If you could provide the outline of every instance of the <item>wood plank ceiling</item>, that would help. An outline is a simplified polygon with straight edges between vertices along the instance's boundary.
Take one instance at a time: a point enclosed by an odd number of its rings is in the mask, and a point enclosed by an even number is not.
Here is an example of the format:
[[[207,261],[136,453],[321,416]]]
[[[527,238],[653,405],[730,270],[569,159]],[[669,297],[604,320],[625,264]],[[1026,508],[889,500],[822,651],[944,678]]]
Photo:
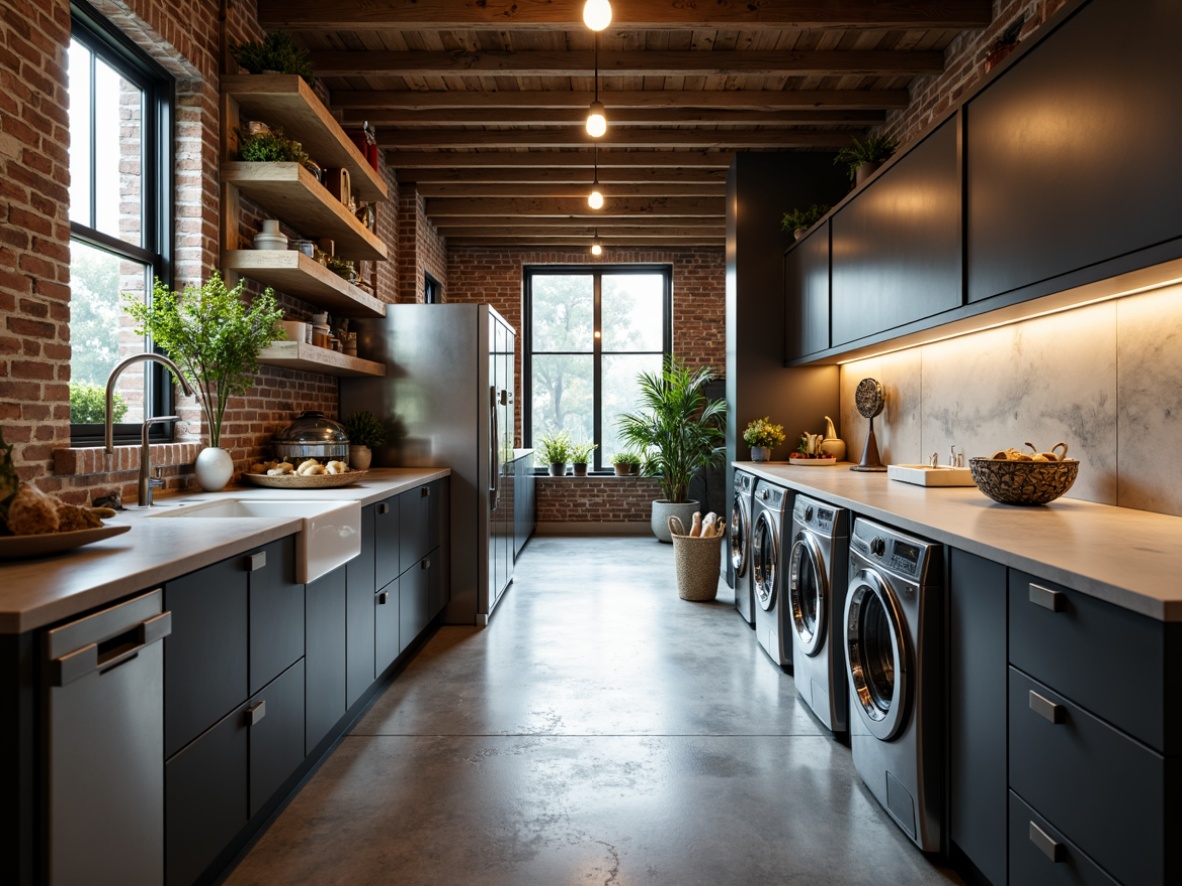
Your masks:
[[[612,0],[613,23],[598,36],[599,96],[607,108],[608,133],[596,141],[583,126],[595,91],[596,37],[582,22],[583,0],[258,0],[263,27],[292,31],[305,47],[347,125],[371,122],[400,183],[413,183],[426,199],[427,214],[450,244],[537,247],[587,245],[594,234],[609,245],[722,246],[725,236],[725,173],[735,150],[835,150],[883,121],[888,111],[906,106],[911,80],[943,70],[945,48],[961,31],[986,27],[991,19],[991,0]],[[596,155],[605,206],[596,212],[588,206]]]

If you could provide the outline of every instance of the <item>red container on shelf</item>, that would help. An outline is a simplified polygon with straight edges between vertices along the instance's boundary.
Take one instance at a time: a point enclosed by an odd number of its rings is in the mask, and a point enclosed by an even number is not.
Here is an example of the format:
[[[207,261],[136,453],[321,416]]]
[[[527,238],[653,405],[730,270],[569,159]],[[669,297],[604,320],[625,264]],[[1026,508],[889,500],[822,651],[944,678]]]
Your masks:
[[[376,134],[366,121],[361,129],[346,129],[345,133],[350,138],[361,153],[376,171],[379,167],[378,148],[376,138]]]

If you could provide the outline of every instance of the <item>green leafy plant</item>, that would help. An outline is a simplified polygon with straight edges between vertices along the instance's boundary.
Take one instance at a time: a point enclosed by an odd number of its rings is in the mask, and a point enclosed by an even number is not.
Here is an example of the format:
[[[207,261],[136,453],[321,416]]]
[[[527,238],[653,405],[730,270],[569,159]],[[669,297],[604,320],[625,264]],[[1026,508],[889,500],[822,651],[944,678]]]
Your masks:
[[[242,161],[253,162],[290,162],[307,163],[311,159],[300,142],[286,137],[281,128],[252,131],[239,127],[236,131],[238,138],[238,156]]]
[[[784,442],[785,436],[782,426],[770,422],[769,418],[765,417],[753,420],[747,426],[743,435],[744,442],[751,447],[760,447],[773,448]]]
[[[840,150],[833,160],[835,165],[847,164],[849,168],[849,175],[851,182],[856,179],[857,168],[868,163],[880,163],[884,162],[894,155],[898,147],[898,141],[890,136],[872,136],[861,142],[856,138],[852,139],[852,144]]]
[[[564,430],[549,434],[544,434],[539,437],[536,454],[538,461],[543,464],[552,464],[567,463],[571,461],[574,445],[569,433]]]
[[[272,71],[289,74],[298,74],[311,86],[316,85],[312,66],[308,58],[308,51],[295,43],[290,33],[282,31],[275,31],[267,34],[262,42],[249,41],[241,44],[231,45],[231,54],[235,61],[250,72],[256,74]]]
[[[344,259],[336,256],[328,256],[325,260],[325,267],[329,270],[341,277],[348,280],[353,280],[357,278],[357,273],[355,265],[353,261]]]
[[[71,381],[69,385],[70,421],[77,424],[104,423],[106,415],[105,387],[92,382],[80,381]],[[128,407],[123,397],[116,392],[113,397],[112,421],[117,423],[126,415]]]
[[[573,464],[588,464],[595,449],[599,448],[595,443],[580,443],[572,446],[571,451],[571,460]]]
[[[639,466],[642,462],[641,456],[631,452],[621,452],[614,454],[611,458],[612,465],[635,465]]]
[[[345,429],[351,445],[359,445],[371,448],[379,447],[387,441],[387,429],[378,418],[368,411],[360,411],[348,417],[343,423]]]
[[[279,323],[284,315],[269,287],[249,305],[244,302],[242,283],[228,290],[219,271],[214,270],[207,281],[199,286],[188,285],[178,294],[157,279],[150,304],[132,294],[124,294],[126,310],[136,323],[136,334],[146,334],[173,359],[196,390],[209,430],[210,446],[218,447],[226,405],[231,396],[245,393],[253,384],[260,350],[284,335]]]
[[[632,447],[645,453],[644,469],[646,474],[660,477],[661,492],[667,502],[686,503],[690,483],[698,470],[721,462],[724,454],[726,402],[722,399],[708,401],[704,388],[715,377],[708,367],[692,370],[672,355],[666,359],[662,372],[645,372],[638,375],[641,410],[623,414],[617,420],[621,438]]]
[[[809,229],[827,213],[831,207],[827,204],[813,204],[803,209],[798,208],[784,214],[782,218],[781,227],[783,231],[791,233],[799,229]]]

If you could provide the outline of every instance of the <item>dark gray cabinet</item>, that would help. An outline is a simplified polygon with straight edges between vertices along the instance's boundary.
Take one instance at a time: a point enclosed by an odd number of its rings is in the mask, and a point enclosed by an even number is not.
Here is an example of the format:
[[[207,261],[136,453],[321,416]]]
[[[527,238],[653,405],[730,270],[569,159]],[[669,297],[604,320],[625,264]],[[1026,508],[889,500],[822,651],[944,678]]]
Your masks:
[[[346,709],[346,580],[345,567],[341,566],[307,585],[306,676],[306,751],[311,752],[343,715]]]
[[[1008,883],[1012,886],[1118,886],[1117,882],[1110,877],[1060,832],[1011,791],[1009,795],[1009,834],[1010,850]]]
[[[787,360],[792,360],[827,349],[830,345],[830,222],[826,220],[815,226],[808,234],[785,253],[785,276],[786,326],[785,335]]]
[[[346,579],[346,707],[351,708],[375,680],[375,605],[374,601],[375,581],[375,544],[374,540],[375,504],[362,508],[361,523],[361,550],[359,556],[345,564]]]
[[[400,556],[400,513],[399,496],[393,496],[374,505],[375,584],[375,589],[381,589],[400,574],[399,560]]]
[[[1175,148],[1182,137],[1182,108],[1174,85],[1182,81],[1182,55],[1177,52],[1177,35],[1182,32],[1182,5],[1170,2],[1125,3],[1114,0],[1096,0],[1081,7],[1033,49],[967,103],[966,180],[969,301],[979,301],[1182,237],[1182,214],[1177,211],[1182,178]],[[1092,279],[1111,275],[1101,270]]]
[[[249,816],[255,817],[298,768],[305,757],[305,669],[303,660],[298,660],[262,690],[249,700],[243,713],[248,731],[249,747]]]
[[[429,608],[430,574],[432,567],[431,557],[425,557],[400,576],[398,583],[399,607],[399,636],[398,651],[402,652],[407,648],[430,622],[431,616]]]
[[[400,606],[399,579],[395,579],[373,596],[373,605],[375,616],[374,666],[375,676],[380,676],[395,660],[401,650],[399,642],[400,636]]]
[[[265,546],[260,552],[248,556],[247,564],[249,587],[249,655],[250,691],[254,693],[281,673],[304,654],[304,585],[295,581],[295,536],[290,536]]]
[[[884,171],[831,217],[831,342],[835,347],[961,306],[961,202],[957,116],[946,121]]]
[[[398,496],[399,510],[399,575],[427,555],[430,549],[429,544],[431,524],[431,486],[427,484]]]
[[[949,560],[949,713],[949,832],[951,840],[990,882],[1001,885],[1007,878],[1007,587],[1005,566],[953,548]]]
[[[533,533],[536,522],[536,476],[533,470],[533,459],[532,454],[517,459],[514,463],[514,484],[515,488],[514,505],[514,560],[518,556]]]

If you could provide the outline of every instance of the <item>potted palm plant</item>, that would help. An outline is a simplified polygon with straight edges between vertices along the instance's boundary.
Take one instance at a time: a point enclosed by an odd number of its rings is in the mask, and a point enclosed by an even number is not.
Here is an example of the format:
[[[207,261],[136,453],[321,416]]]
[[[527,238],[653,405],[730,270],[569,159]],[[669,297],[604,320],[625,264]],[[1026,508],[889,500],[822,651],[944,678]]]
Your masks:
[[[150,336],[155,346],[165,351],[194,386],[204,417],[210,446],[198,453],[196,465],[197,482],[208,491],[221,490],[233,475],[233,458],[220,445],[223,420],[229,397],[244,394],[253,384],[260,351],[276,339],[285,337],[280,322],[283,314],[270,287],[248,304],[243,299],[242,283],[229,289],[216,269],[204,284],[187,286],[179,294],[157,279],[150,304],[132,294],[124,295],[127,311],[136,323],[135,334]]]
[[[634,450],[644,453],[644,474],[659,477],[662,498],[653,502],[651,526],[658,539],[668,543],[672,541],[668,528],[668,517],[677,515],[687,527],[700,504],[688,498],[689,484],[700,469],[721,462],[724,453],[726,402],[722,399],[708,400],[704,387],[715,378],[710,368],[691,369],[671,355],[666,360],[662,371],[639,373],[638,380],[641,409],[621,415],[617,420],[621,439]]]

